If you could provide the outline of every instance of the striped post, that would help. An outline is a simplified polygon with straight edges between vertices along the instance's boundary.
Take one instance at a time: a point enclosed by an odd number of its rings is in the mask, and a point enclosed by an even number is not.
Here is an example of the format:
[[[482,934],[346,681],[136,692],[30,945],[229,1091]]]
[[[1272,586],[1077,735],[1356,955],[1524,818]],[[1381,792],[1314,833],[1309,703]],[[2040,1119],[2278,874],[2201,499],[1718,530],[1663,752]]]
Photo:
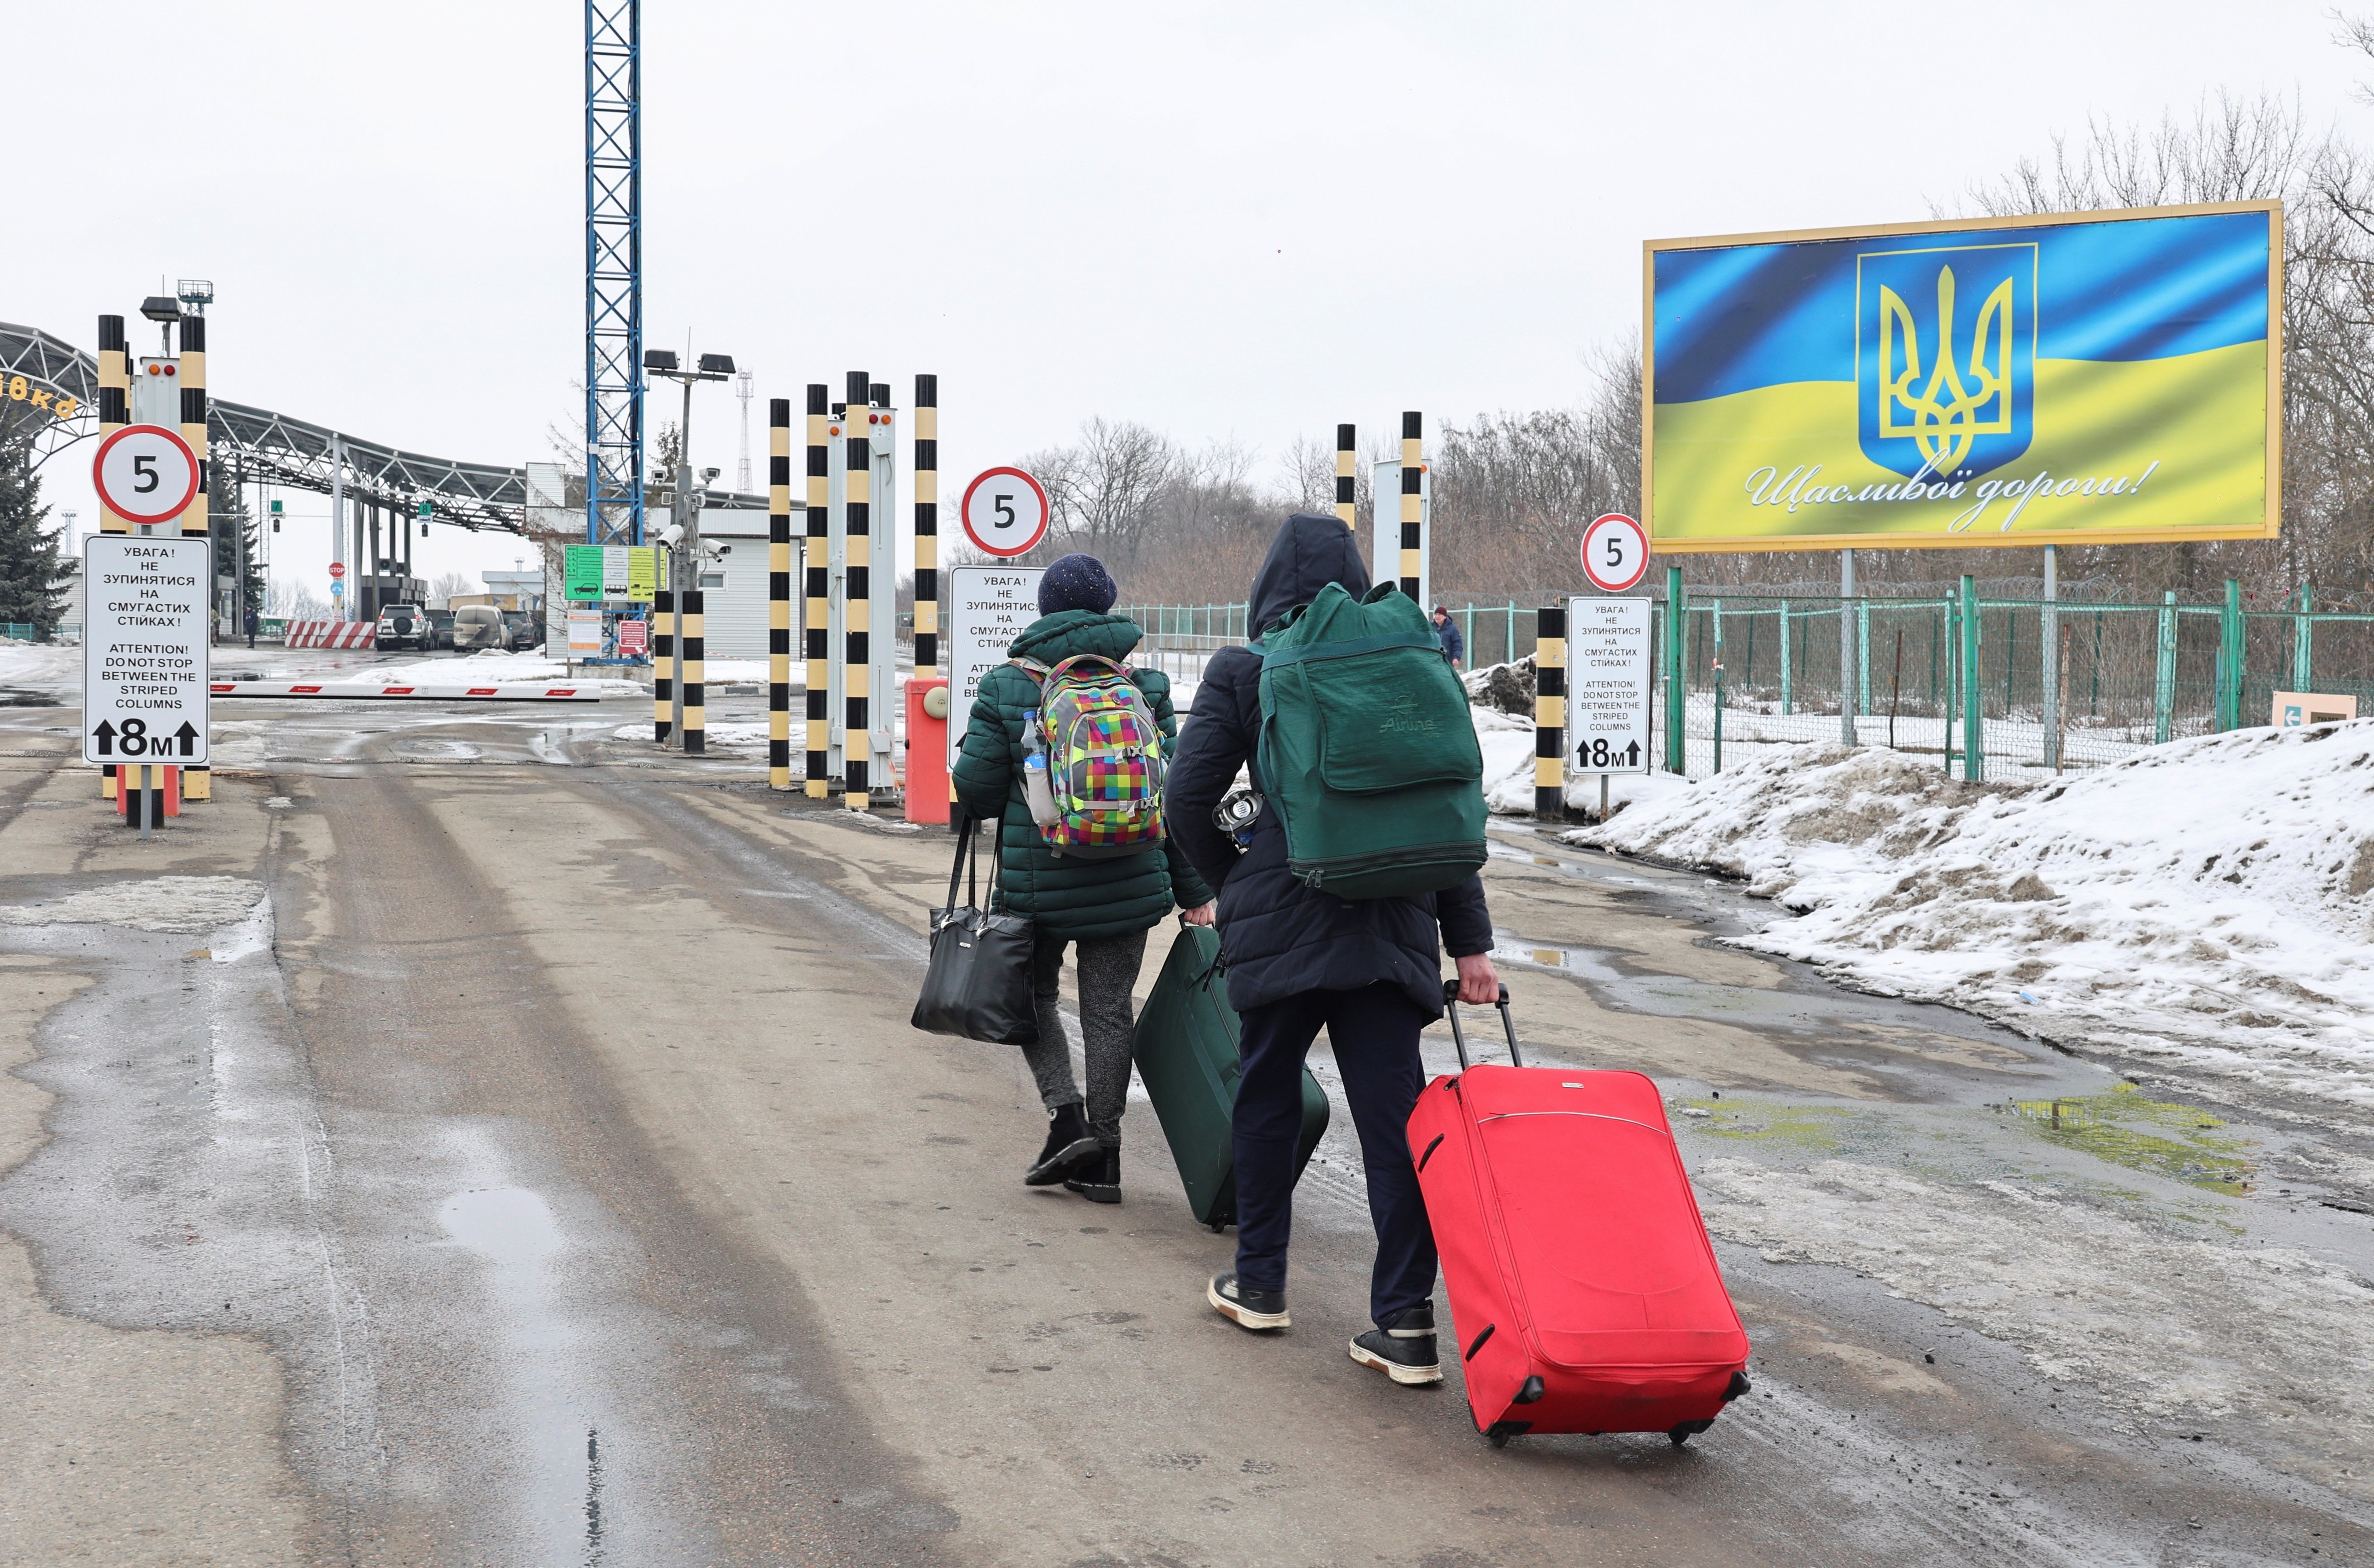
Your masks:
[[[1545,607],[1537,612],[1536,688],[1536,766],[1534,815],[1538,818],[1556,820],[1564,817],[1564,768],[1566,699],[1566,607],[1562,603]]]
[[[1414,601],[1420,597],[1422,451],[1422,413],[1410,410],[1403,415],[1401,464],[1400,542],[1400,584],[1404,594]]]
[[[696,586],[680,591],[681,618],[678,631],[683,703],[682,749],[687,755],[701,754],[705,749],[705,715],[703,592]],[[699,567],[696,560],[687,568],[697,584]]]
[[[810,798],[825,798],[829,791],[829,388],[826,383],[810,383],[807,388],[807,466],[805,520],[805,525],[804,651],[806,757],[805,793]]]
[[[210,538],[210,480],[207,433],[207,399],[206,388],[206,321],[202,314],[183,313],[179,322],[180,432],[197,460],[197,489],[181,521],[182,536]],[[182,771],[181,794],[184,801],[210,801],[211,771],[204,767],[190,767]],[[214,584],[207,584],[209,599],[213,597]]]
[[[652,655],[654,670],[654,744],[665,745],[671,737],[674,687],[675,615],[676,595],[672,587],[656,590],[652,613]],[[667,547],[660,547],[664,560],[672,556]]]
[[[788,398],[770,399],[769,499],[770,502],[769,599],[769,782],[770,789],[788,792],[790,786],[790,704],[792,548],[790,506],[791,404]]]
[[[1351,423],[1338,423],[1335,481],[1335,513],[1348,530],[1356,527],[1356,426]]]
[[[844,737],[845,804],[852,810],[870,811],[869,788],[871,650],[870,646],[871,440],[856,416],[870,404],[872,386],[865,371],[848,372],[845,463],[846,559],[844,672],[845,690]]]
[[[102,315],[98,318],[98,433],[102,446],[108,437],[130,422],[130,365],[123,317],[117,315]],[[130,525],[125,519],[107,509],[101,502],[100,523],[102,533],[129,533]]]
[[[937,617],[940,595],[937,559],[937,390],[935,374],[918,374],[915,380],[915,424],[913,432],[915,500],[913,504],[915,562],[915,678],[930,679],[938,674]]]

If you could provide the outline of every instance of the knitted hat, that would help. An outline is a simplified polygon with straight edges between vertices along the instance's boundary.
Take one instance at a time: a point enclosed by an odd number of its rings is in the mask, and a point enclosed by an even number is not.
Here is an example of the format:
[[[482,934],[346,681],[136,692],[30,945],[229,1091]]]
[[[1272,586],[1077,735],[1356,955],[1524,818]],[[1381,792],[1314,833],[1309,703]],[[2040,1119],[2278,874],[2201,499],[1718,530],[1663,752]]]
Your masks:
[[[1099,559],[1081,552],[1060,557],[1046,569],[1039,591],[1039,609],[1042,616],[1070,609],[1083,609],[1100,614],[1110,610],[1117,596],[1117,588]]]

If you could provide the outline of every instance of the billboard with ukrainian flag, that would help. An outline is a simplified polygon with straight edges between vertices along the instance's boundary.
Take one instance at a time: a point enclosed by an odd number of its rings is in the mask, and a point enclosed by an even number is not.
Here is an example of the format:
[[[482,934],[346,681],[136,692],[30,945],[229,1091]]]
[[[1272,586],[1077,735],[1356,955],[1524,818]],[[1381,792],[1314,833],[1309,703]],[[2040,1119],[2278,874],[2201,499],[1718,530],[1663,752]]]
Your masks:
[[[2274,536],[2280,521],[2281,204],[2264,202],[1648,242],[1645,260],[1643,506],[1653,548],[1659,552],[2157,541]]]

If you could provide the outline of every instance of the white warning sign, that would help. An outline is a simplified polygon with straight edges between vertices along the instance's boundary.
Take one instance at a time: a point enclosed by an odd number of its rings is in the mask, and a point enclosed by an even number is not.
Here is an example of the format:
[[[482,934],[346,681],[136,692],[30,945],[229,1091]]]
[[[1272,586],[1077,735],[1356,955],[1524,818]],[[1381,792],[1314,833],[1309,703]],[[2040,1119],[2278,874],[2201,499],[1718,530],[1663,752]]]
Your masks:
[[[205,765],[208,760],[211,550],[206,538],[98,534],[85,539],[83,754],[86,761]]]
[[[1644,598],[1593,595],[1570,598],[1568,619],[1568,769],[1570,773],[1646,772],[1651,770],[1650,729],[1653,678],[1651,660],[1651,601]]]
[[[952,770],[969,724],[970,708],[984,673],[1007,660],[1007,649],[1017,636],[1039,618],[1038,595],[1042,569],[961,566],[948,571],[948,764]]]

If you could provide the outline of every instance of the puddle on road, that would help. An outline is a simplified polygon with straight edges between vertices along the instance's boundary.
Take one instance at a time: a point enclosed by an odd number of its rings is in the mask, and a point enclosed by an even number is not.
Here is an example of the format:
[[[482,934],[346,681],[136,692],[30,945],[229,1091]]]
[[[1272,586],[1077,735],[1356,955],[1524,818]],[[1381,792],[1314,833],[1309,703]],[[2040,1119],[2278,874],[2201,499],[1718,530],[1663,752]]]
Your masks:
[[[2107,1162],[2234,1197],[2248,1196],[2256,1186],[2255,1140],[2225,1131],[2228,1124],[2192,1106],[2148,1099],[2133,1084],[2121,1082],[2106,1092],[2041,1101],[2016,1101],[1989,1106],[1996,1114],[2009,1116],[2052,1145],[2084,1152]]]
[[[505,1372],[530,1430],[518,1434],[532,1461],[533,1494],[520,1497],[554,1562],[568,1556],[592,1568],[605,1560],[604,1467],[599,1418],[590,1405],[591,1391],[580,1376],[576,1330],[568,1318],[550,1264],[567,1244],[550,1208],[539,1193],[522,1187],[496,1187],[454,1193],[439,1208],[439,1222],[453,1243],[488,1262],[490,1303],[510,1344]]]
[[[0,687],[0,707],[55,707],[61,705],[59,698],[49,693],[24,689]]]
[[[1494,962],[1555,970],[1583,979],[1605,1004],[1623,1010],[1665,1017],[1703,1019],[1811,1032],[1834,1032],[1842,1013],[1853,1010],[1853,998],[1804,996],[1773,988],[1733,985],[1670,974],[1631,974],[1624,973],[1604,950],[1585,948],[1537,946],[1510,932],[1495,932]]]

